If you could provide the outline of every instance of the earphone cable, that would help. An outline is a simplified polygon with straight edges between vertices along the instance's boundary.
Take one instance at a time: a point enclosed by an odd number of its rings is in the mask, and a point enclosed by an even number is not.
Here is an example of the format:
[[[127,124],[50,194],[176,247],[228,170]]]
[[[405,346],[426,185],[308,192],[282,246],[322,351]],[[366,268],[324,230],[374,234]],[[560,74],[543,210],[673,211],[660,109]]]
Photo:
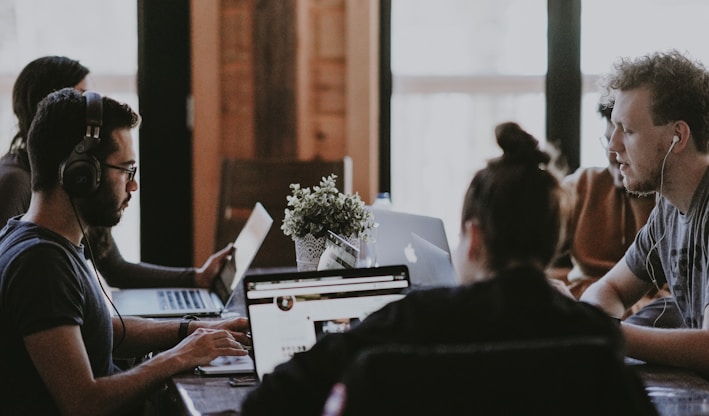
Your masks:
[[[70,198],[73,211],[81,230],[84,241],[85,240],[92,266],[97,280],[106,300],[108,300],[120,321],[122,326],[121,337],[113,349],[114,351],[119,348],[124,341],[126,336],[126,328],[124,320],[122,316],[116,307],[111,298],[108,294],[99,276],[92,248],[88,237],[82,224],[75,206],[73,198]]]
[[[661,293],[661,289],[659,286],[655,273],[654,267],[650,259],[652,251],[658,249],[660,242],[664,239],[666,232],[666,228],[663,228],[662,233],[657,241],[653,241],[652,232],[649,231],[650,240],[652,241],[651,247],[648,251],[645,261],[645,267],[658,293]],[[659,215],[660,198],[662,197],[662,194],[664,182],[664,172],[666,161],[676,142],[674,140],[662,161],[660,176],[660,180],[659,195],[656,196],[656,216]],[[667,300],[665,299],[662,311],[658,316],[653,323],[654,327],[666,311],[667,304]]]

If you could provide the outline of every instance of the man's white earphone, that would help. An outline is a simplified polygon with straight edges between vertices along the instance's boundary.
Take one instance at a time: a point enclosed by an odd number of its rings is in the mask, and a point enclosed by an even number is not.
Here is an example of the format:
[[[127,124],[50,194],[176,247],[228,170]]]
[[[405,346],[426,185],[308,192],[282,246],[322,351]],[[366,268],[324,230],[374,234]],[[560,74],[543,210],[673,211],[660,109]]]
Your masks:
[[[667,156],[671,152],[673,148],[680,140],[679,136],[675,135],[676,136],[673,136],[670,148],[668,149]]]

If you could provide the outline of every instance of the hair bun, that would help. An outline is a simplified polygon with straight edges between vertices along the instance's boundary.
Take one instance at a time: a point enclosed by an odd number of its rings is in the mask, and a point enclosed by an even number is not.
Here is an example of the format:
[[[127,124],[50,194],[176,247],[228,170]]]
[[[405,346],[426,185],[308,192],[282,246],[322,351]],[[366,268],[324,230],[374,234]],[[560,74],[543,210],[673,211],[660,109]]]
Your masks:
[[[540,164],[548,164],[551,158],[548,154],[540,150],[538,140],[521,128],[517,123],[511,122],[506,122],[496,126],[495,133],[498,145],[502,148],[503,152],[502,161],[507,161],[519,164],[527,164],[537,166]]]

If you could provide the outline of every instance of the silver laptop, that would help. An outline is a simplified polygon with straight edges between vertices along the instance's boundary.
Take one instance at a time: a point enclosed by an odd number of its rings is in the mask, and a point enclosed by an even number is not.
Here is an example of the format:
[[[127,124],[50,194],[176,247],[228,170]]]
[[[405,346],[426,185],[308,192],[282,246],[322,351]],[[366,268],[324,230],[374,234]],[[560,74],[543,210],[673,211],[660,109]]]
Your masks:
[[[272,225],[273,220],[261,203],[256,203],[247,221],[234,242],[234,254],[223,265],[219,275],[211,289],[201,288],[151,288],[129,289],[113,289],[111,293],[113,303],[120,314],[126,316],[161,317],[177,317],[185,315],[206,316],[218,316],[228,311],[237,286],[256,255]]]
[[[359,269],[331,269],[318,271],[247,275],[243,280],[245,298],[252,339],[253,355],[257,376],[261,380],[279,364],[289,360],[295,353],[308,350],[322,337],[330,333],[344,332],[355,326],[373,312],[393,301],[403,298],[410,288],[408,269],[404,265],[386,267]]]
[[[381,266],[403,264],[409,268],[412,287],[417,288],[440,286],[451,286],[457,284],[457,279],[453,268],[448,241],[443,222],[440,218],[401,212],[392,210],[372,208],[373,219],[377,226],[375,248],[377,265]]]

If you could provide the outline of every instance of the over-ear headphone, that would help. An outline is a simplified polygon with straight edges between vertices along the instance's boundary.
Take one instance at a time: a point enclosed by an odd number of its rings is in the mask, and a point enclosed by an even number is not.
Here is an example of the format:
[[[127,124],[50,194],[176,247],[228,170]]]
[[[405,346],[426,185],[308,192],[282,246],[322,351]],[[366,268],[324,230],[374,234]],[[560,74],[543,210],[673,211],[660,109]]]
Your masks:
[[[62,186],[70,196],[81,197],[91,194],[98,188],[101,178],[101,166],[97,158],[89,152],[101,141],[99,137],[103,113],[101,94],[87,91],[82,94],[86,99],[86,133],[82,140],[76,144],[68,158],[60,164],[59,173],[59,179]]]

